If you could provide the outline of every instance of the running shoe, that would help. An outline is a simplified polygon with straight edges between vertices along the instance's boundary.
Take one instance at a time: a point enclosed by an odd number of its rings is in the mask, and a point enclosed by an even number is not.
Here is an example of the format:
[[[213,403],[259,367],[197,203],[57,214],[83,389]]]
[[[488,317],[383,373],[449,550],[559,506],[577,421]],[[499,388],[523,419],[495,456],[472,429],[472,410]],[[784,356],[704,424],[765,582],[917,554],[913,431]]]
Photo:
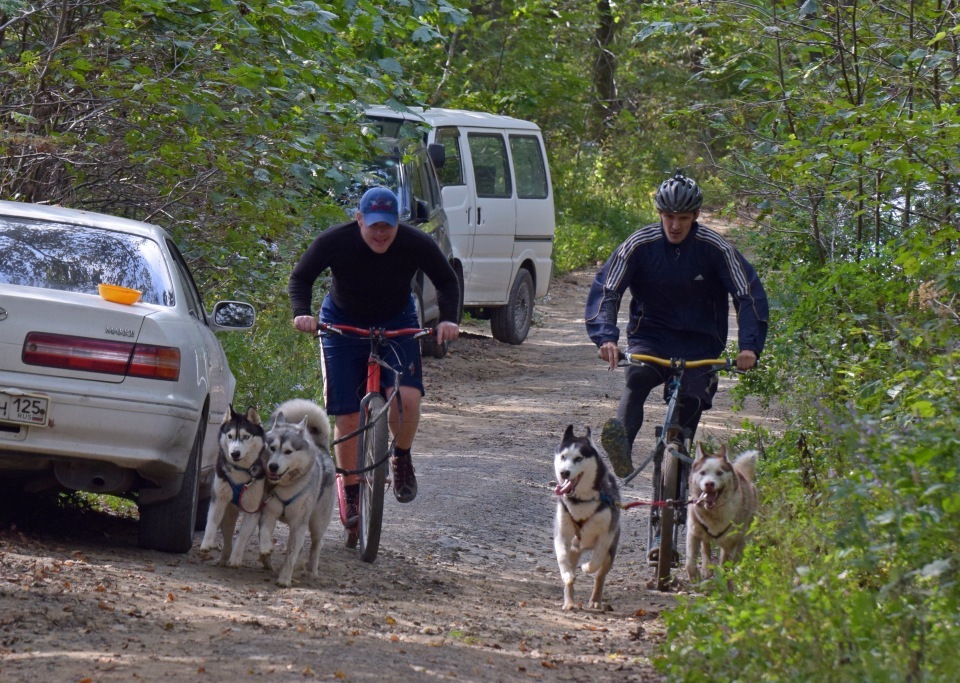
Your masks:
[[[393,474],[393,489],[396,499],[401,503],[408,503],[414,500],[417,494],[417,482],[412,463],[412,458],[409,456],[393,456],[390,461]]]
[[[627,477],[633,470],[631,455],[631,447],[628,441],[625,429],[621,421],[615,417],[609,419],[604,423],[601,434],[601,442],[616,475],[621,478]]]

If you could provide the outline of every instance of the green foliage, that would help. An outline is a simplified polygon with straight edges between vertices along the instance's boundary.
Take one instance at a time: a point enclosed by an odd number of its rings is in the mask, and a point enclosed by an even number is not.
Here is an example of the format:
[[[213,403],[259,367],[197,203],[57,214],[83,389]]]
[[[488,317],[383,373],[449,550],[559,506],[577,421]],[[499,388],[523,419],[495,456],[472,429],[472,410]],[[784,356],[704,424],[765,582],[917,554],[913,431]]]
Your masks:
[[[735,391],[757,395],[783,415],[776,434],[750,427],[741,440],[763,445],[759,487],[765,503],[743,563],[728,572],[738,591],[722,591],[724,571],[708,596],[690,598],[668,616],[670,635],[658,664],[673,680],[790,681],[952,681],[958,638],[960,475],[958,360],[960,332],[958,126],[955,9],[951,3],[741,3],[592,3],[546,0],[303,3],[292,0],[204,0],[187,4],[173,0],[72,1],[42,4],[0,1],[0,197],[96,209],[162,223],[174,232],[194,267],[208,302],[226,298],[250,300],[259,310],[255,331],[222,335],[238,384],[235,402],[265,411],[289,396],[321,397],[316,341],[293,331],[285,289],[290,270],[315,233],[343,216],[333,200],[350,180],[348,165],[370,151],[355,122],[360,103],[388,101],[479,109],[535,120],[545,132],[559,218],[554,254],[557,272],[598,265],[630,232],[655,219],[651,192],[677,166],[707,185],[707,200],[757,224],[738,241],[759,268],[773,305],[770,337],[759,371],[745,375]],[[611,58],[616,96],[604,100],[598,66]],[[600,25],[612,30],[601,46]]]
[[[764,505],[745,559],[732,573],[739,588],[733,594],[720,590],[689,601],[668,617],[670,635],[659,666],[675,680],[918,681],[952,681],[960,624],[960,519],[957,481],[960,474],[958,320],[956,303],[958,256],[951,251],[952,237],[931,240],[920,234],[859,263],[843,261],[801,269],[772,283],[790,313],[776,329],[764,359],[768,381],[754,387],[779,397],[786,429],[762,462],[759,485]],[[916,253],[936,254],[938,260],[916,259]]]

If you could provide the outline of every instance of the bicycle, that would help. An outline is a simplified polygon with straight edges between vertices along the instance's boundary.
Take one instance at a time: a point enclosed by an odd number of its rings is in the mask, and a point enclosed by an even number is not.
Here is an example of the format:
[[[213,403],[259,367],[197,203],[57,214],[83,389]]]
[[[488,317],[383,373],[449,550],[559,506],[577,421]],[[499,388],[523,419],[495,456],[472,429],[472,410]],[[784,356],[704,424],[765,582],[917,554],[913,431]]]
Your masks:
[[[343,470],[338,467],[336,476],[338,499],[341,521],[348,533],[347,547],[356,547],[358,543],[361,560],[372,564],[378,553],[382,527],[384,496],[387,483],[387,461],[392,451],[389,439],[388,407],[399,392],[400,373],[382,359],[381,347],[391,339],[403,336],[411,336],[417,339],[434,334],[434,328],[407,328],[392,330],[381,328],[365,328],[320,322],[319,334],[351,335],[370,340],[370,353],[367,360],[366,390],[360,405],[360,419],[357,431],[341,437],[333,445],[357,437],[357,462],[355,470]],[[344,476],[360,474],[359,515],[355,525],[348,525],[345,490],[343,482]],[[389,396],[384,396],[380,388],[381,367],[394,372],[394,384]]]
[[[670,587],[670,565],[679,563],[679,547],[683,546],[680,532],[686,522],[689,471],[694,459],[689,456],[693,449],[694,431],[680,427],[678,406],[682,397],[681,380],[684,370],[688,368],[711,367],[713,372],[724,370],[737,372],[735,363],[727,359],[709,359],[690,361],[683,359],[667,359],[641,354],[621,354],[620,367],[646,363],[653,363],[667,368],[671,371],[665,396],[667,405],[662,425],[655,427],[655,445],[641,464],[623,479],[623,486],[627,485],[652,462],[654,467],[652,476],[653,492],[648,523],[648,559],[656,564],[657,589],[663,591]]]

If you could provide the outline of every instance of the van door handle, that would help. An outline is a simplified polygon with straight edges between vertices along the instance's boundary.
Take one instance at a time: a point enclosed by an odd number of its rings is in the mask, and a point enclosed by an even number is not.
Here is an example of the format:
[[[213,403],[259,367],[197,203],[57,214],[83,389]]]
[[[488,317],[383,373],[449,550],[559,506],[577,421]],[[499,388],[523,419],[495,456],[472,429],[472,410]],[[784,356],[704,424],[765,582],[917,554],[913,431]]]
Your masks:
[[[480,225],[481,221],[481,207],[477,206],[477,225]]]

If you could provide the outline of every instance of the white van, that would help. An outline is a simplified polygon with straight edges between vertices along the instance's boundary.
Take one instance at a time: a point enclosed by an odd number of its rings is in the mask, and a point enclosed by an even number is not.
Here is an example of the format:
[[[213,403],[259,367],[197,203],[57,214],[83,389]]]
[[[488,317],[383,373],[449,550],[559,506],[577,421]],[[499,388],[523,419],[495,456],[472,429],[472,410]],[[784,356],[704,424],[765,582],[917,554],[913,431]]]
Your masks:
[[[402,113],[383,106],[365,109],[367,117],[381,124],[384,133],[397,138],[416,133],[417,126],[426,127],[425,140],[428,145],[441,144],[446,154],[437,170],[442,186],[442,202],[448,221],[455,268],[460,278],[464,309],[481,318],[490,318],[492,335],[501,342],[521,344],[529,332],[535,299],[547,294],[552,270],[552,252],[555,229],[554,198],[541,130],[533,123],[506,116],[441,108],[414,108]]]

